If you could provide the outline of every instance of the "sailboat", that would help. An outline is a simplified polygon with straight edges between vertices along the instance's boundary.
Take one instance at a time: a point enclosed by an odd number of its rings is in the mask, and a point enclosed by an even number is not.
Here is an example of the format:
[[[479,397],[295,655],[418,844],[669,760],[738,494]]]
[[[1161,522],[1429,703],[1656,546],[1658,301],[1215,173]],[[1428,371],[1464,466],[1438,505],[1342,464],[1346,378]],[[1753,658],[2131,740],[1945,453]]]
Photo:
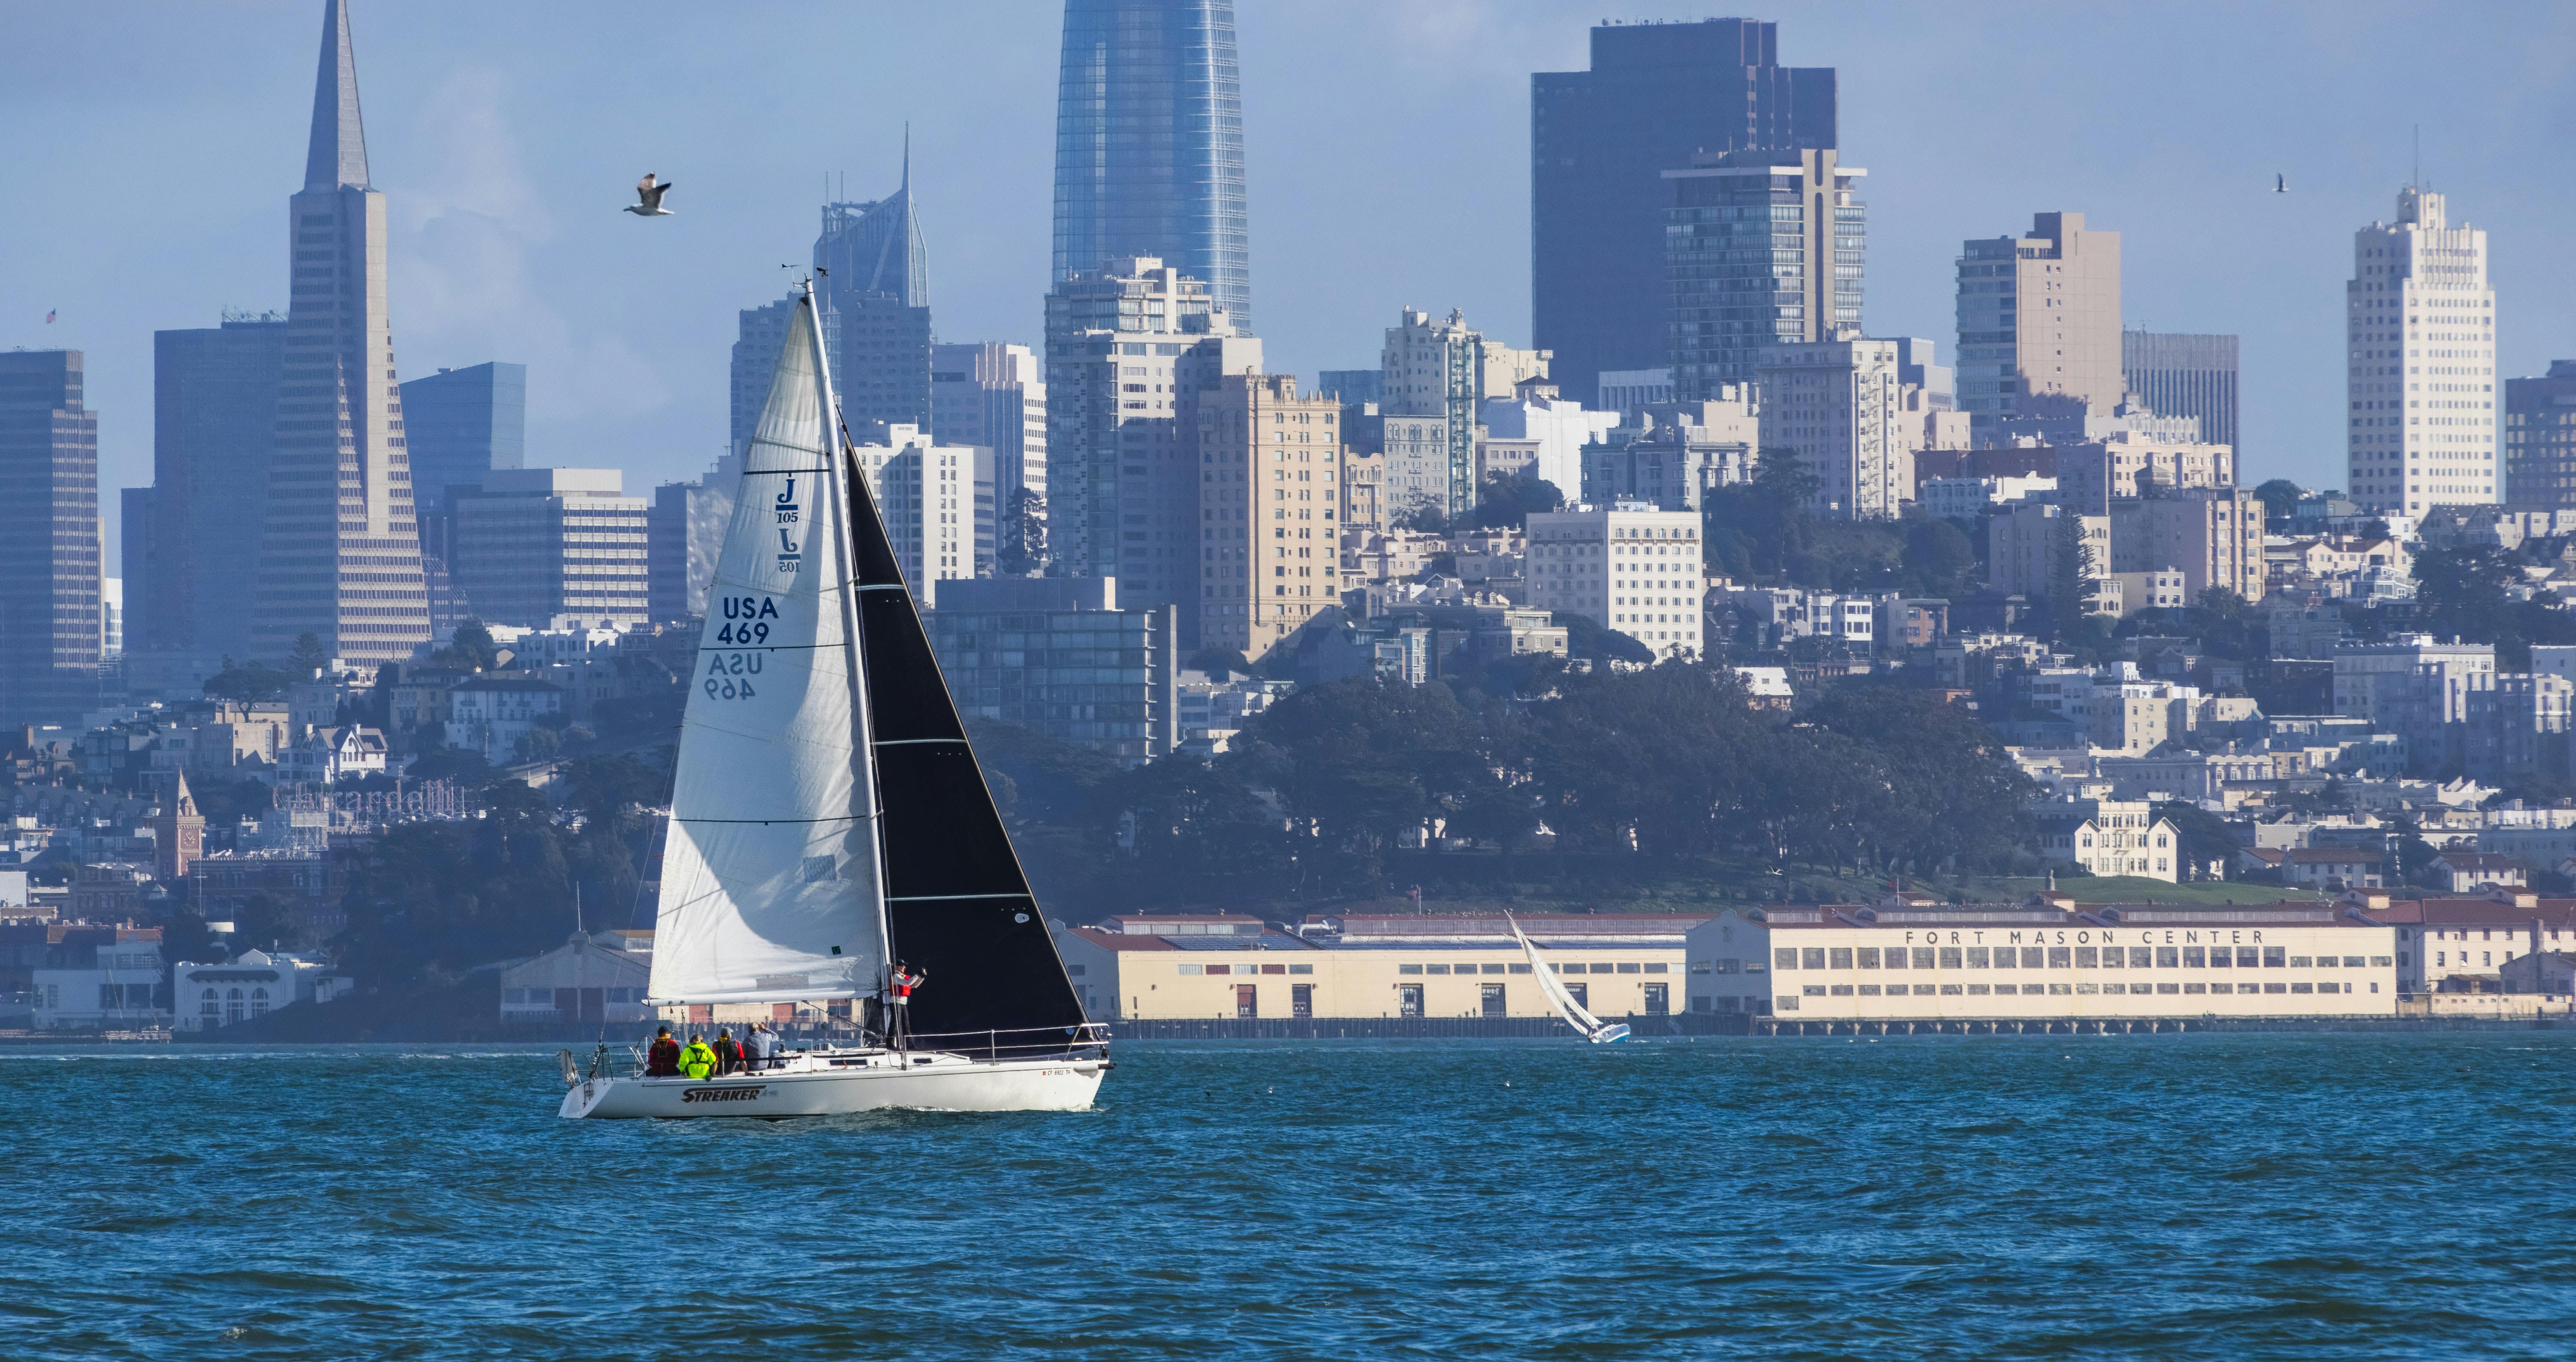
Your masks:
[[[800,289],[715,573],[679,744],[647,1002],[655,1005],[812,1004],[858,1012],[856,1039],[793,1051],[758,1069],[701,1079],[608,1074],[604,1051],[584,1077],[566,1057],[563,1118],[789,1117],[893,1108],[993,1111],[1087,1109],[1108,1069],[1106,1028],[1087,1021],[982,776],[837,408],[810,281]]]
[[[1529,962],[1532,974],[1541,989],[1568,1024],[1592,1043],[1606,1043],[1628,1038],[1631,1029],[1625,1024],[1603,1022],[1576,1001],[1532,942],[1523,934],[1516,921],[1507,913],[1506,920]]]

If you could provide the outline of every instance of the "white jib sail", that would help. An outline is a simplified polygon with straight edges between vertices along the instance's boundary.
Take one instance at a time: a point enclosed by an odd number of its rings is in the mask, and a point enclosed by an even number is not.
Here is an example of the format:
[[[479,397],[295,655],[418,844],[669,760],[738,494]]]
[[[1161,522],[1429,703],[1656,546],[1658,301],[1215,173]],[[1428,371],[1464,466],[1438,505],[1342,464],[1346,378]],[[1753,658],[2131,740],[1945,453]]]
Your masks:
[[[798,306],[781,354],[712,583],[678,754],[673,809],[663,864],[650,993],[657,1002],[760,1002],[856,996],[874,991],[884,964],[870,825],[863,819],[853,755],[854,693],[844,596],[849,588],[846,508],[822,406],[810,306]]]
[[[1506,915],[1509,925],[1532,967],[1532,974],[1542,990],[1569,1024],[1588,1035],[1599,1032],[1605,1025],[1574,999],[1542,956],[1517,926],[1517,922]]]

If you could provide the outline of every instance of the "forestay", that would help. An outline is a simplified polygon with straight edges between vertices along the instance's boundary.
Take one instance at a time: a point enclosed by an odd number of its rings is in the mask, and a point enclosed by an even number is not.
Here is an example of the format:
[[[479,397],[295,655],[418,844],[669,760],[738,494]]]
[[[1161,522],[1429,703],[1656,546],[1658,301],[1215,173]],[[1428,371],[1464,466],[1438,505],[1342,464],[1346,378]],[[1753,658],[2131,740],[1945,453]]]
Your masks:
[[[673,814],[665,850],[650,993],[661,1002],[786,1001],[871,994],[879,987],[885,956],[869,826],[854,763],[852,645],[849,633],[847,508],[824,416],[811,301],[800,299],[749,454],[711,587],[677,760]]]

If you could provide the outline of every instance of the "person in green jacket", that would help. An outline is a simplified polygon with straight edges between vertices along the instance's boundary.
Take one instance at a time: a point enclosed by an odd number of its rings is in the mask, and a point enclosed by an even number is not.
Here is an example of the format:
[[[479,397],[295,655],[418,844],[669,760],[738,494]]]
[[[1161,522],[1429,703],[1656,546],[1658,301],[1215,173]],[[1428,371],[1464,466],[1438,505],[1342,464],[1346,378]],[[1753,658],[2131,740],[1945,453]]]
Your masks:
[[[681,1052],[679,1066],[681,1073],[690,1079],[707,1079],[714,1073],[716,1066],[716,1055],[700,1035],[692,1035],[689,1043]]]

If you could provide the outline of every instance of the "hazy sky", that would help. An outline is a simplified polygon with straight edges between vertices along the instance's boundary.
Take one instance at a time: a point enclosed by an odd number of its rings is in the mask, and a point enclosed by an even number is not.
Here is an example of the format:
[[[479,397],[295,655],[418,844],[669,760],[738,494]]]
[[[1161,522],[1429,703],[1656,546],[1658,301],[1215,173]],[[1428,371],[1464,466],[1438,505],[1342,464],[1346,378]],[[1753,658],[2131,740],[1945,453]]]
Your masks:
[[[782,262],[807,260],[827,174],[864,199],[891,190],[908,119],[940,337],[1037,343],[1048,266],[1058,5],[1040,0],[758,4],[354,0],[354,26],[374,182],[391,203],[391,304],[402,377],[499,358],[530,365],[530,462],[625,468],[631,493],[700,471],[724,445],[734,312],[783,292]],[[1784,61],[1840,68],[1843,155],[1871,171],[1866,330],[1954,344],[1950,267],[1962,239],[2026,230],[2032,211],[2068,209],[2124,234],[2128,324],[2242,335],[2244,475],[2342,485],[2341,295],[2353,228],[2389,215],[2420,123],[2424,174],[2468,221],[2491,230],[2503,372],[2529,374],[2576,352],[2576,5],[1977,4],[1933,5],[1774,4]],[[85,349],[111,526],[114,488],[150,481],[152,330],[215,324],[220,308],[284,308],[287,197],[300,184],[322,10],[319,0],[181,4],[0,0],[0,154],[11,196],[0,222],[0,345]],[[1255,305],[1274,371],[1370,366],[1399,307],[1450,308],[1514,343],[1528,343],[1528,75],[1586,65],[1586,27],[1602,18],[1701,18],[1710,10],[1626,10],[1540,0],[1239,0]],[[619,213],[646,169],[677,183],[667,220]]]

